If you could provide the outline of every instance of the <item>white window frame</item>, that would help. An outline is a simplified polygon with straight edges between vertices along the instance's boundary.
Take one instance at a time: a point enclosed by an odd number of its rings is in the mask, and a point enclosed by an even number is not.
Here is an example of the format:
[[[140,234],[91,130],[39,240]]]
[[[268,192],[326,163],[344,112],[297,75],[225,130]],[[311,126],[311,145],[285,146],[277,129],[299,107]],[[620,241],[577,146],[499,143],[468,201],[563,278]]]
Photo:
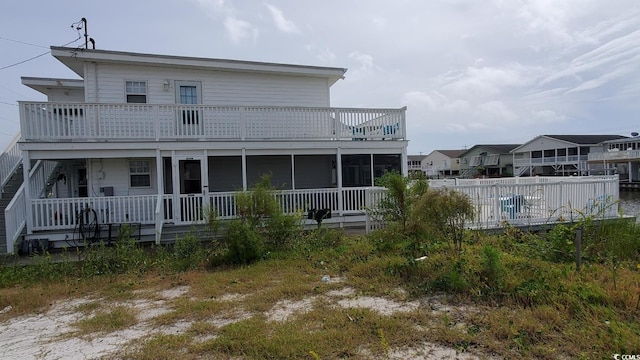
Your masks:
[[[133,160],[129,160],[128,164],[129,172],[129,188],[151,188],[151,171],[152,173],[151,165],[151,161],[144,159],[137,159]],[[133,176],[147,176],[149,185],[134,185],[132,179]],[[144,170],[145,166],[148,171],[139,171],[141,166]],[[133,167],[135,163],[141,163],[137,165],[135,169]]]
[[[145,80],[125,80],[124,89],[125,96],[124,97],[124,102],[132,104],[144,104],[148,103],[148,82]],[[128,83],[135,84],[144,84],[144,92],[139,91],[135,91],[129,92]],[[144,102],[129,102],[128,97],[129,95],[138,96],[144,96]],[[132,90],[140,90],[135,88]]]

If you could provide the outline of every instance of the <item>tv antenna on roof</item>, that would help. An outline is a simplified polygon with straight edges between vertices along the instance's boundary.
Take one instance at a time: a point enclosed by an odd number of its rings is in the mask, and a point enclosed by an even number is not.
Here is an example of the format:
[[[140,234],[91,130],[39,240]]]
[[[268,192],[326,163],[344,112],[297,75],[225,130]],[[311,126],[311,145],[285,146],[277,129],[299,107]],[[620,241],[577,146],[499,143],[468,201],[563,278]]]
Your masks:
[[[92,45],[92,49],[96,50],[95,49],[95,43],[94,39],[88,36],[88,29],[87,22],[86,18],[82,17],[80,21],[73,24],[70,26],[73,28],[77,31],[84,29],[85,47],[85,49],[88,49],[88,44],[90,41]]]

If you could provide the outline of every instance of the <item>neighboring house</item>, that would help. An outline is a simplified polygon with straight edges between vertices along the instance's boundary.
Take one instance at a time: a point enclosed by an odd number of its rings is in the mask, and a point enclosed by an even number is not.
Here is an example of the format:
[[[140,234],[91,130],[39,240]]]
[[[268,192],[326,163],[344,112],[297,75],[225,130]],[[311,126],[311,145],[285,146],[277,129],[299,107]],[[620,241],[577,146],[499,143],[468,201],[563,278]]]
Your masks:
[[[424,174],[422,167],[422,162],[426,156],[421,154],[419,155],[408,155],[407,158],[408,171],[411,173],[414,172],[421,172]]]
[[[601,148],[600,151],[590,153],[588,157],[588,163],[591,174],[597,173],[608,174],[618,174],[621,180],[631,183],[634,182],[640,182],[640,137],[636,133],[632,133],[632,137],[605,141],[600,144]]]
[[[619,135],[541,135],[512,150],[515,176],[540,175],[552,176],[577,175],[586,175],[590,172],[587,164],[588,155],[593,152],[602,152],[601,142],[626,138]]]
[[[455,176],[459,175],[461,166],[460,165],[460,155],[466,151],[464,150],[435,150],[421,159],[420,168],[428,178],[437,178],[447,176]],[[417,160],[413,154],[412,158]]]
[[[481,145],[475,145],[461,155],[462,170],[462,177],[469,178],[482,176],[493,177],[502,177],[513,176],[513,156],[510,151],[516,148],[521,144],[485,144]]]
[[[336,223],[341,224],[362,220],[369,190],[375,179],[388,171],[397,171],[407,176],[406,108],[386,109],[330,108],[330,87],[344,76],[346,69],[269,63],[52,47],[51,54],[78,75],[80,79],[23,78],[22,83],[48,96],[45,102],[20,102],[21,135],[18,141],[26,186],[17,191],[6,211],[7,236],[0,251],[11,252],[21,230],[26,227],[26,239],[46,239],[56,247],[78,242],[79,238],[102,236],[124,223],[138,225],[142,237],[149,236],[157,242],[175,240],[175,235],[163,236],[163,229],[203,222],[203,208],[212,208],[221,219],[235,217],[234,192],[249,189],[265,174],[270,174],[274,186],[282,190],[278,198],[286,212],[306,212],[311,209],[329,208]],[[7,168],[15,169],[15,161]]]

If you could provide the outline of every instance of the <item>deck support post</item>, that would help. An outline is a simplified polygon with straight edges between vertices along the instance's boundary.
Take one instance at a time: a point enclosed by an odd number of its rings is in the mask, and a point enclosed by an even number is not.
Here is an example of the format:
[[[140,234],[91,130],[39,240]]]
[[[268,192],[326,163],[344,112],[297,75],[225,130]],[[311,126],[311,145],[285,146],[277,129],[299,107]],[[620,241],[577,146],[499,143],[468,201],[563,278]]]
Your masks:
[[[25,224],[27,232],[29,235],[33,233],[33,222],[32,207],[31,203],[32,199],[30,181],[31,163],[30,154],[28,150],[22,152],[23,176],[24,191],[25,201],[26,219]]]
[[[242,173],[242,177],[243,191],[247,191],[248,187],[247,186],[247,168],[246,153],[246,149],[244,146],[242,149],[241,155]]]
[[[343,216],[344,212],[343,192],[342,189],[342,165],[341,156],[342,156],[340,147],[337,148],[336,163],[337,178],[338,198],[338,212],[340,216]]]

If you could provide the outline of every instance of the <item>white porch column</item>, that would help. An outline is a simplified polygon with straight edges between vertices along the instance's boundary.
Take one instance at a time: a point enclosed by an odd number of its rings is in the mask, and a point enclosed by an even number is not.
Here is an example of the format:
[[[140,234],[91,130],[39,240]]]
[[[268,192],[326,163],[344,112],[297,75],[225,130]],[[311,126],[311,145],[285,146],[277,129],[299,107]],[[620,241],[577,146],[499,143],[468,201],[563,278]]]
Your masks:
[[[164,193],[164,184],[163,177],[164,179],[163,168],[163,164],[161,155],[160,150],[158,147],[156,150],[156,178],[158,190],[157,192],[161,197]]]
[[[291,178],[292,190],[294,190],[296,189],[295,182],[295,155],[293,154],[291,154]]]
[[[31,170],[31,163],[29,151],[22,151],[23,171],[23,178],[25,197],[26,218],[25,221],[26,226],[27,234],[33,234],[33,219],[31,202],[32,198],[29,174]],[[14,249],[7,249],[7,251],[12,253]]]
[[[171,150],[172,181],[173,215],[174,223],[178,223],[180,220],[180,200],[179,195],[180,193],[179,166],[175,150]]]
[[[208,149],[204,149],[203,152],[203,160],[202,164],[204,176],[202,186],[202,191],[204,196],[207,197],[209,193],[209,186],[208,188],[209,180],[208,158]]]
[[[579,176],[583,175],[581,173],[581,159],[580,146],[578,146],[577,149],[578,158],[577,159],[577,170],[578,168],[577,174]]]
[[[375,178],[374,179],[375,174],[374,167],[374,155],[372,154],[370,154],[370,164],[371,182],[370,186],[373,186]]]
[[[165,213],[163,196],[164,192],[164,183],[163,178],[164,180],[163,163],[161,153],[159,148],[156,149],[156,172],[157,192],[161,202],[161,208],[159,216],[163,218],[160,224],[164,223],[164,219]],[[160,245],[160,234],[156,224],[156,242],[155,240],[156,245]],[[155,219],[158,225],[157,219]]]
[[[246,148],[243,147],[242,150],[241,160],[242,166],[242,177],[243,187],[243,191],[247,191],[247,172],[246,153]]]
[[[342,216],[344,211],[343,201],[342,180],[342,171],[341,152],[341,148],[339,147],[337,148],[336,163],[337,180],[338,196],[338,211],[340,216]]]
[[[405,147],[402,148],[401,159],[401,172],[404,177],[408,177],[408,161],[407,148]]]

